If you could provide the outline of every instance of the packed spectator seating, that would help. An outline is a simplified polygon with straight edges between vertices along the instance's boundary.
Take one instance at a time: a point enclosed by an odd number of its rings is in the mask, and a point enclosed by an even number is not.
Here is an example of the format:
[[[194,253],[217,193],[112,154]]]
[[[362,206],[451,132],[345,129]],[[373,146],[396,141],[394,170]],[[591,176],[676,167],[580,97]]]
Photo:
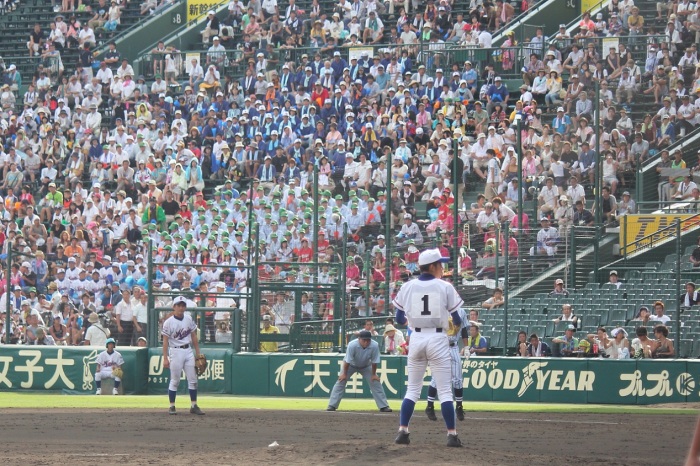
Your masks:
[[[13,7],[6,10],[5,18],[0,19],[3,25],[3,40],[0,44],[0,56],[4,57],[3,74],[14,64],[23,80],[23,91],[27,89],[27,84],[39,78],[39,64],[45,70],[54,87],[60,84],[64,75],[68,78],[79,66],[81,74],[90,75],[94,61],[93,53],[97,48],[105,46],[108,41],[149,15],[150,10],[141,14],[139,3],[134,2],[102,0],[90,1],[58,1],[48,4],[41,0],[27,0],[20,2],[10,3]],[[170,4],[170,0],[157,2],[157,9]]]
[[[250,291],[249,270],[257,266],[263,281],[290,284],[346,283],[348,318],[390,315],[389,299],[417,269],[418,250],[436,245],[459,266],[449,274],[471,306],[487,300],[516,260],[520,270],[506,285],[518,284],[563,259],[571,226],[594,226],[596,209],[606,225],[614,225],[617,216],[635,211],[630,192],[638,165],[648,158],[669,156],[663,150],[696,128],[700,76],[693,34],[697,12],[661,11],[669,20],[668,30],[641,27],[636,10],[613,6],[594,22],[585,15],[573,35],[542,29],[519,45],[513,33],[494,48],[490,33],[508,24],[520,8],[500,0],[464,6],[448,0],[399,3],[371,0],[303,5],[266,0],[247,4],[233,0],[224,14],[209,13],[196,54],[162,42],[150,56],[130,64],[113,42],[94,71],[91,52],[98,37],[77,34],[81,61],[25,72],[26,92],[16,68],[9,64],[1,92],[3,152],[0,157],[4,258],[10,248],[33,257],[13,262],[13,274],[2,281],[2,293],[10,293],[17,342],[34,341],[22,329],[38,316],[48,328],[53,320],[67,344],[80,344],[94,312],[128,345],[145,329],[148,292],[185,291],[198,304],[221,289],[242,295]],[[288,293],[269,293],[259,307],[279,327],[291,327],[293,315],[304,320],[336,321],[333,304],[317,293],[299,308]],[[520,327],[498,328],[498,305],[482,314],[490,347],[517,346],[511,331]],[[518,315],[531,333],[550,339],[558,329],[537,306]],[[632,315],[619,320],[585,311],[579,331],[594,333],[597,325],[627,324]],[[27,53],[56,56],[56,34],[27,45]],[[604,155],[602,206],[593,203],[598,146]],[[216,341],[215,330],[227,331],[228,316],[207,315],[208,341]],[[592,310],[589,294],[571,290],[571,302]],[[147,290],[150,241],[157,269],[151,290]],[[562,297],[536,299],[544,305],[560,304]],[[600,82],[601,102],[595,105],[595,83]],[[596,108],[600,115],[601,134],[595,132]],[[599,38],[617,37],[616,48]],[[158,296],[158,307],[167,307],[168,299]],[[668,299],[665,293],[648,299]]]

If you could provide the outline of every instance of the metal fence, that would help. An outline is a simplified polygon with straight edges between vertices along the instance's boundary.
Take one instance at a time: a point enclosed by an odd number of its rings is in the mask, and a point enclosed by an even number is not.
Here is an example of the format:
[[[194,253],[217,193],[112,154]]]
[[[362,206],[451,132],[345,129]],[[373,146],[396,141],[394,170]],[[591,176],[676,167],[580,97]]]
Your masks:
[[[622,218],[620,236],[621,250],[619,259],[591,273],[591,282],[604,282],[614,269],[630,291],[624,293],[625,304],[629,314],[637,315],[641,306],[647,306],[653,313],[655,301],[661,301],[665,307],[665,312],[672,320],[666,324],[673,338],[681,340],[675,347],[681,349],[681,357],[690,356],[682,353],[692,347],[692,342],[700,337],[700,329],[697,324],[700,310],[697,306],[686,303],[684,299],[687,283],[696,283],[700,278],[700,268],[696,267],[691,259],[697,247],[697,234],[700,229],[700,215],[668,215],[642,216],[640,220],[654,222],[648,234],[633,225],[628,226],[625,218]]]

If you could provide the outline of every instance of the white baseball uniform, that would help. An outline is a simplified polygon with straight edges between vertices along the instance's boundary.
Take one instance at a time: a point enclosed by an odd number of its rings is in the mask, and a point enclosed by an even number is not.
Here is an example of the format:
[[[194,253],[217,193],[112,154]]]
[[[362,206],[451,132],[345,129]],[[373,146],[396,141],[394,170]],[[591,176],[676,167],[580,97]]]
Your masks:
[[[393,302],[395,308],[405,312],[409,322],[414,330],[411,336],[408,363],[408,384],[405,398],[415,402],[420,398],[426,366],[430,364],[432,375],[435,379],[439,397],[442,402],[453,402],[451,384],[451,359],[447,332],[451,313],[460,308],[463,301],[452,285],[444,280],[423,275],[419,278],[412,280],[402,286]]]
[[[124,360],[121,354],[115,350],[110,354],[106,349],[98,355],[96,360],[97,368],[94,381],[99,382],[104,379],[109,378],[113,378],[115,381],[120,382],[120,378],[114,376],[112,371],[114,367],[119,367],[124,364]]]
[[[181,320],[173,315],[164,322],[161,334],[168,337],[168,355],[170,363],[170,371],[171,375],[169,387],[170,391],[177,391],[183,369],[184,368],[189,390],[197,390],[197,377],[194,363],[195,359],[192,347],[192,338],[198,327],[189,315],[186,312]]]

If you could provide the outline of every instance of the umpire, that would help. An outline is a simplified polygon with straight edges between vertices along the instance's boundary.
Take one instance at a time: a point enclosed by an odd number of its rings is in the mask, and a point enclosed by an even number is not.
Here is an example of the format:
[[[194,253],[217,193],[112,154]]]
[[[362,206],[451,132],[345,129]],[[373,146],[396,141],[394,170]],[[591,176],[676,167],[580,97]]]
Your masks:
[[[378,408],[382,412],[393,412],[390,408],[379,378],[376,374],[377,365],[380,361],[380,355],[378,343],[372,340],[372,334],[368,331],[361,331],[358,338],[352,341],[348,344],[347,351],[343,362],[343,366],[337,381],[332,389],[327,411],[336,411],[341,401],[344,394],[347,381],[351,376],[357,372],[361,373],[364,379],[369,381],[370,389]]]

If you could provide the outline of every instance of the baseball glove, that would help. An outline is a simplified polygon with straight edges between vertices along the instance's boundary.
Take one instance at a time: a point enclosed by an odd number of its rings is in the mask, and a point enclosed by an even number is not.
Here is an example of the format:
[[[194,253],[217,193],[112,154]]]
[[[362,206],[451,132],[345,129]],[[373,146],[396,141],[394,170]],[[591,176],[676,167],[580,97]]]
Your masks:
[[[461,329],[461,325],[456,325],[453,323],[451,317],[449,320],[448,318],[449,327],[447,333],[448,336],[454,336],[458,335]]]
[[[115,378],[117,378],[121,379],[123,376],[123,370],[120,368],[122,367],[114,366],[112,370],[112,373]]]
[[[206,358],[204,354],[200,354],[196,356],[195,361],[195,369],[198,376],[200,376],[204,374],[207,368],[207,362]]]

